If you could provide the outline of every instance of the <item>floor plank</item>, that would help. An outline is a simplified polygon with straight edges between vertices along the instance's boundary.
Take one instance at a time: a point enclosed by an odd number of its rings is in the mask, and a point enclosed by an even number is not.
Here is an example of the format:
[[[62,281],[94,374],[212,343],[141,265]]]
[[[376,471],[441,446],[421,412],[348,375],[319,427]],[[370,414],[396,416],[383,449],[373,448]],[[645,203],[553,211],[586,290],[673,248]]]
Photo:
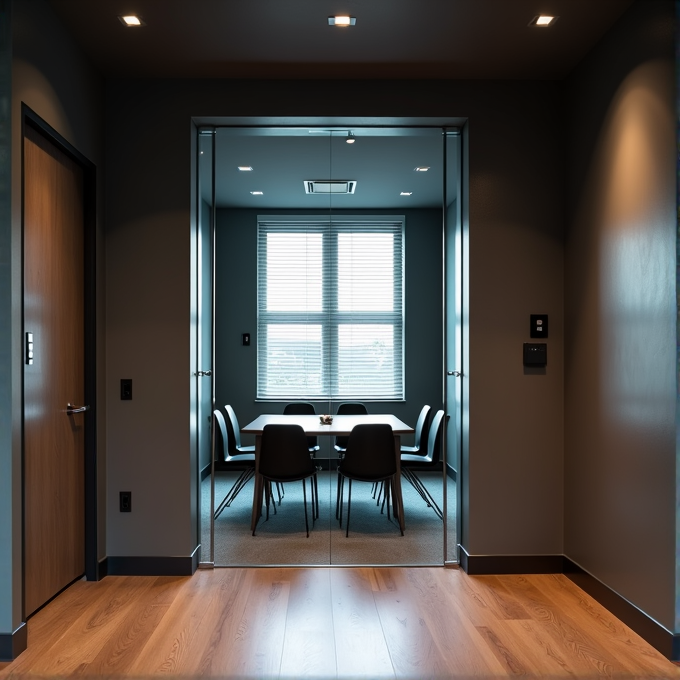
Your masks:
[[[28,649],[14,662],[0,665],[0,679],[26,680],[70,676],[121,680],[171,674],[175,680],[189,680],[199,676],[260,680],[270,678],[404,679],[499,678],[519,675],[531,678],[680,678],[680,669],[666,659],[563,575],[468,576],[462,570],[438,568],[319,568],[202,569],[191,577],[108,577],[99,582],[79,581],[28,620]]]
[[[373,595],[371,569],[332,569],[331,574],[331,588],[338,677],[361,678],[393,678],[395,675],[386,641],[380,624],[380,620]]]
[[[289,603],[285,627],[285,634],[281,667],[281,676],[295,678],[336,678],[336,651],[330,583],[330,569],[289,569],[290,586]]]

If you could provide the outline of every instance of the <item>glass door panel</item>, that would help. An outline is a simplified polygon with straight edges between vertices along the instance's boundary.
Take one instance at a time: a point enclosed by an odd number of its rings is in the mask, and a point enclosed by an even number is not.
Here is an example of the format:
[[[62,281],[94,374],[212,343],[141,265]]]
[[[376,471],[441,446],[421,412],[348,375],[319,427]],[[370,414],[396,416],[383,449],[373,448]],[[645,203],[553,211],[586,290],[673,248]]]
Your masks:
[[[201,129],[198,135],[197,152],[198,186],[195,248],[196,340],[197,361],[194,375],[197,385],[196,427],[198,452],[198,498],[200,511],[198,516],[201,550],[200,563],[213,564],[213,552],[210,509],[213,503],[210,482],[212,471],[212,457],[213,353],[213,303],[212,258],[214,203],[213,168],[212,161],[213,157],[214,129]]]
[[[440,128],[220,128],[214,135],[213,183],[215,342],[213,367],[215,407],[226,420],[230,405],[241,429],[262,414],[282,414],[287,403],[311,402],[317,415],[335,414],[342,402],[362,402],[369,414],[392,414],[414,428],[424,405],[431,406],[430,418],[444,407],[444,253],[446,139]],[[255,538],[250,529],[254,485],[250,478],[223,510],[219,507],[241,471],[223,465],[221,445],[216,446],[215,469],[202,487],[203,527],[214,527],[214,565],[442,564],[445,557],[445,525],[456,518],[453,510],[443,514],[449,478],[440,460],[445,448],[439,438],[432,445],[435,463],[417,460],[411,478],[403,477],[405,536],[380,507],[378,492],[368,484],[354,483],[349,538],[336,517],[338,451],[334,437],[321,435],[314,455],[318,468],[320,517],[305,537],[301,482],[283,484],[281,501],[274,489],[276,512],[258,522]],[[241,446],[254,446],[256,437],[243,433]],[[415,435],[405,435],[402,444],[415,446]],[[427,455],[427,424],[420,453]]]
[[[462,383],[463,379],[462,338],[463,247],[462,214],[463,209],[461,136],[457,130],[445,132],[446,144],[445,221],[445,346],[446,360],[445,395],[447,419],[445,441],[445,478],[448,491],[446,513],[446,562],[458,563],[460,493],[458,493],[458,482],[460,476],[462,417]]]
[[[216,139],[216,243],[215,250],[216,312],[216,408],[228,414],[228,404],[242,429],[262,414],[282,414],[288,405],[310,404],[318,414],[330,412],[324,388],[328,373],[323,362],[326,283],[323,268],[329,205],[328,194],[311,191],[305,180],[329,179],[329,132],[304,129],[244,128],[219,128]],[[251,479],[215,519],[215,565],[329,565],[330,493],[328,467],[330,441],[319,437],[315,459],[322,470],[318,482],[320,517],[314,523],[309,515],[310,533],[306,537],[301,481],[273,486],[274,503],[257,524],[255,537],[250,530],[254,483]],[[221,461],[214,476],[217,504],[226,497],[241,472]],[[255,435],[242,434],[240,444],[245,447],[256,445]],[[307,482],[308,503],[311,488]]]
[[[332,236],[338,244],[332,255],[337,259],[334,340],[331,357],[334,376],[333,411],[347,401],[362,403],[369,414],[392,414],[414,428],[424,405],[431,406],[431,416],[443,408],[442,244],[444,155],[442,130],[437,128],[348,128],[333,131],[331,143],[331,178],[335,188],[330,195]],[[444,521],[436,509],[443,506],[442,462],[428,462],[426,446],[414,454],[423,458],[408,462],[408,473],[401,475],[405,529],[403,537],[394,518],[390,522],[382,505],[381,487],[359,481],[352,484],[351,521],[347,537],[346,515],[350,489],[344,488],[344,523],[332,522],[331,564],[442,564],[444,552]],[[414,446],[414,435],[404,435],[402,444]],[[439,457],[439,441],[433,455]]]

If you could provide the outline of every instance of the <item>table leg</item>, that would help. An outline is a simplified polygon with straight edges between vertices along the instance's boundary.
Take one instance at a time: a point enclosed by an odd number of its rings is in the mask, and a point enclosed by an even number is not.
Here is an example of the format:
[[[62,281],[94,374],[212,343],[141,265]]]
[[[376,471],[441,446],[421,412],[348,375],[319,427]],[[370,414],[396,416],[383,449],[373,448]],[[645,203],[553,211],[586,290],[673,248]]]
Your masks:
[[[262,509],[264,484],[261,476],[259,473],[259,462],[262,438],[262,434],[257,434],[255,444],[255,468],[254,483],[253,500],[251,518],[251,532],[254,532],[261,514]]]
[[[405,527],[403,501],[401,483],[401,454],[400,435],[395,433],[394,438],[395,447],[396,467],[397,471],[394,477],[392,484],[393,512],[398,519],[401,532],[403,534]]]

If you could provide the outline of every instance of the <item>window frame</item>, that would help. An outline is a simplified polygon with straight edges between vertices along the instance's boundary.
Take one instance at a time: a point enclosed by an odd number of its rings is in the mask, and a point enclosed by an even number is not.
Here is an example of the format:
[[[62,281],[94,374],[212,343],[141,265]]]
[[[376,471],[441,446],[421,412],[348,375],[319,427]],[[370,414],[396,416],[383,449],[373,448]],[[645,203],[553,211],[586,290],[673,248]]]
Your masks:
[[[355,215],[339,217],[323,215],[287,216],[257,215],[257,350],[256,395],[257,401],[360,399],[364,401],[403,401],[405,392],[405,215]],[[266,267],[266,234],[274,232],[318,232],[322,235],[322,308],[320,312],[280,311],[271,312],[266,310],[267,292],[266,288],[267,276],[262,267]],[[390,233],[394,235],[393,259],[394,265],[392,280],[394,305],[392,311],[338,311],[339,268],[337,264],[339,235],[343,233]],[[392,329],[393,388],[388,392],[340,392],[338,383],[338,365],[341,359],[339,332],[341,326],[353,324],[389,325]],[[284,325],[288,322],[297,325],[321,326],[320,358],[320,391],[286,392],[275,393],[266,385],[268,346],[268,327],[274,324]]]

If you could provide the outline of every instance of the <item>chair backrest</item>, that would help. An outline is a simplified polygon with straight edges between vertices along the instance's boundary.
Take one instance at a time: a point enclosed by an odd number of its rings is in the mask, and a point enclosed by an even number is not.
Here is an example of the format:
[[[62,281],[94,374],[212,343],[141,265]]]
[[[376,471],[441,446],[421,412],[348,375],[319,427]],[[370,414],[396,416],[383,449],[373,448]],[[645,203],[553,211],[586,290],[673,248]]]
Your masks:
[[[440,409],[435,414],[430,425],[427,441],[426,457],[431,460],[433,464],[438,463],[441,455],[441,435],[443,428],[444,411]]]
[[[315,415],[315,408],[313,404],[308,402],[292,402],[285,405],[283,411],[284,414],[301,415]]]
[[[341,472],[346,476],[365,481],[371,481],[385,479],[395,474],[397,469],[396,465],[395,442],[391,426],[386,424],[361,424],[355,426],[349,435],[347,448],[341,464]]]
[[[357,415],[367,414],[368,412],[366,407],[364,403],[360,402],[342,402],[337,406],[336,414]]]
[[[316,413],[314,405],[308,402],[293,402],[285,404],[283,411],[283,414],[298,415],[313,415]],[[307,439],[309,449],[318,446],[318,440],[316,436],[309,436]]]
[[[290,424],[268,424],[263,428],[258,472],[265,478],[276,481],[294,481],[310,476],[316,472],[316,467],[308,449],[307,438],[303,429],[300,425]]]
[[[362,415],[368,413],[366,406],[361,402],[343,402],[338,405],[336,412],[337,415]],[[337,447],[346,448],[348,444],[348,437],[344,436],[339,436],[334,440]]]
[[[414,446],[420,451],[425,452],[427,443],[427,433],[428,431],[426,427],[429,416],[432,408],[428,405],[424,405],[421,410],[416,425],[414,437]]]
[[[229,455],[238,455],[239,452],[237,447],[241,446],[240,433],[240,427],[235,413],[232,407],[228,403],[224,408],[227,415],[226,423],[227,429],[227,451]]]
[[[227,441],[228,437],[227,432],[227,427],[224,416],[218,409],[213,412],[215,427],[215,449],[214,453],[216,461],[225,462],[227,455]]]

